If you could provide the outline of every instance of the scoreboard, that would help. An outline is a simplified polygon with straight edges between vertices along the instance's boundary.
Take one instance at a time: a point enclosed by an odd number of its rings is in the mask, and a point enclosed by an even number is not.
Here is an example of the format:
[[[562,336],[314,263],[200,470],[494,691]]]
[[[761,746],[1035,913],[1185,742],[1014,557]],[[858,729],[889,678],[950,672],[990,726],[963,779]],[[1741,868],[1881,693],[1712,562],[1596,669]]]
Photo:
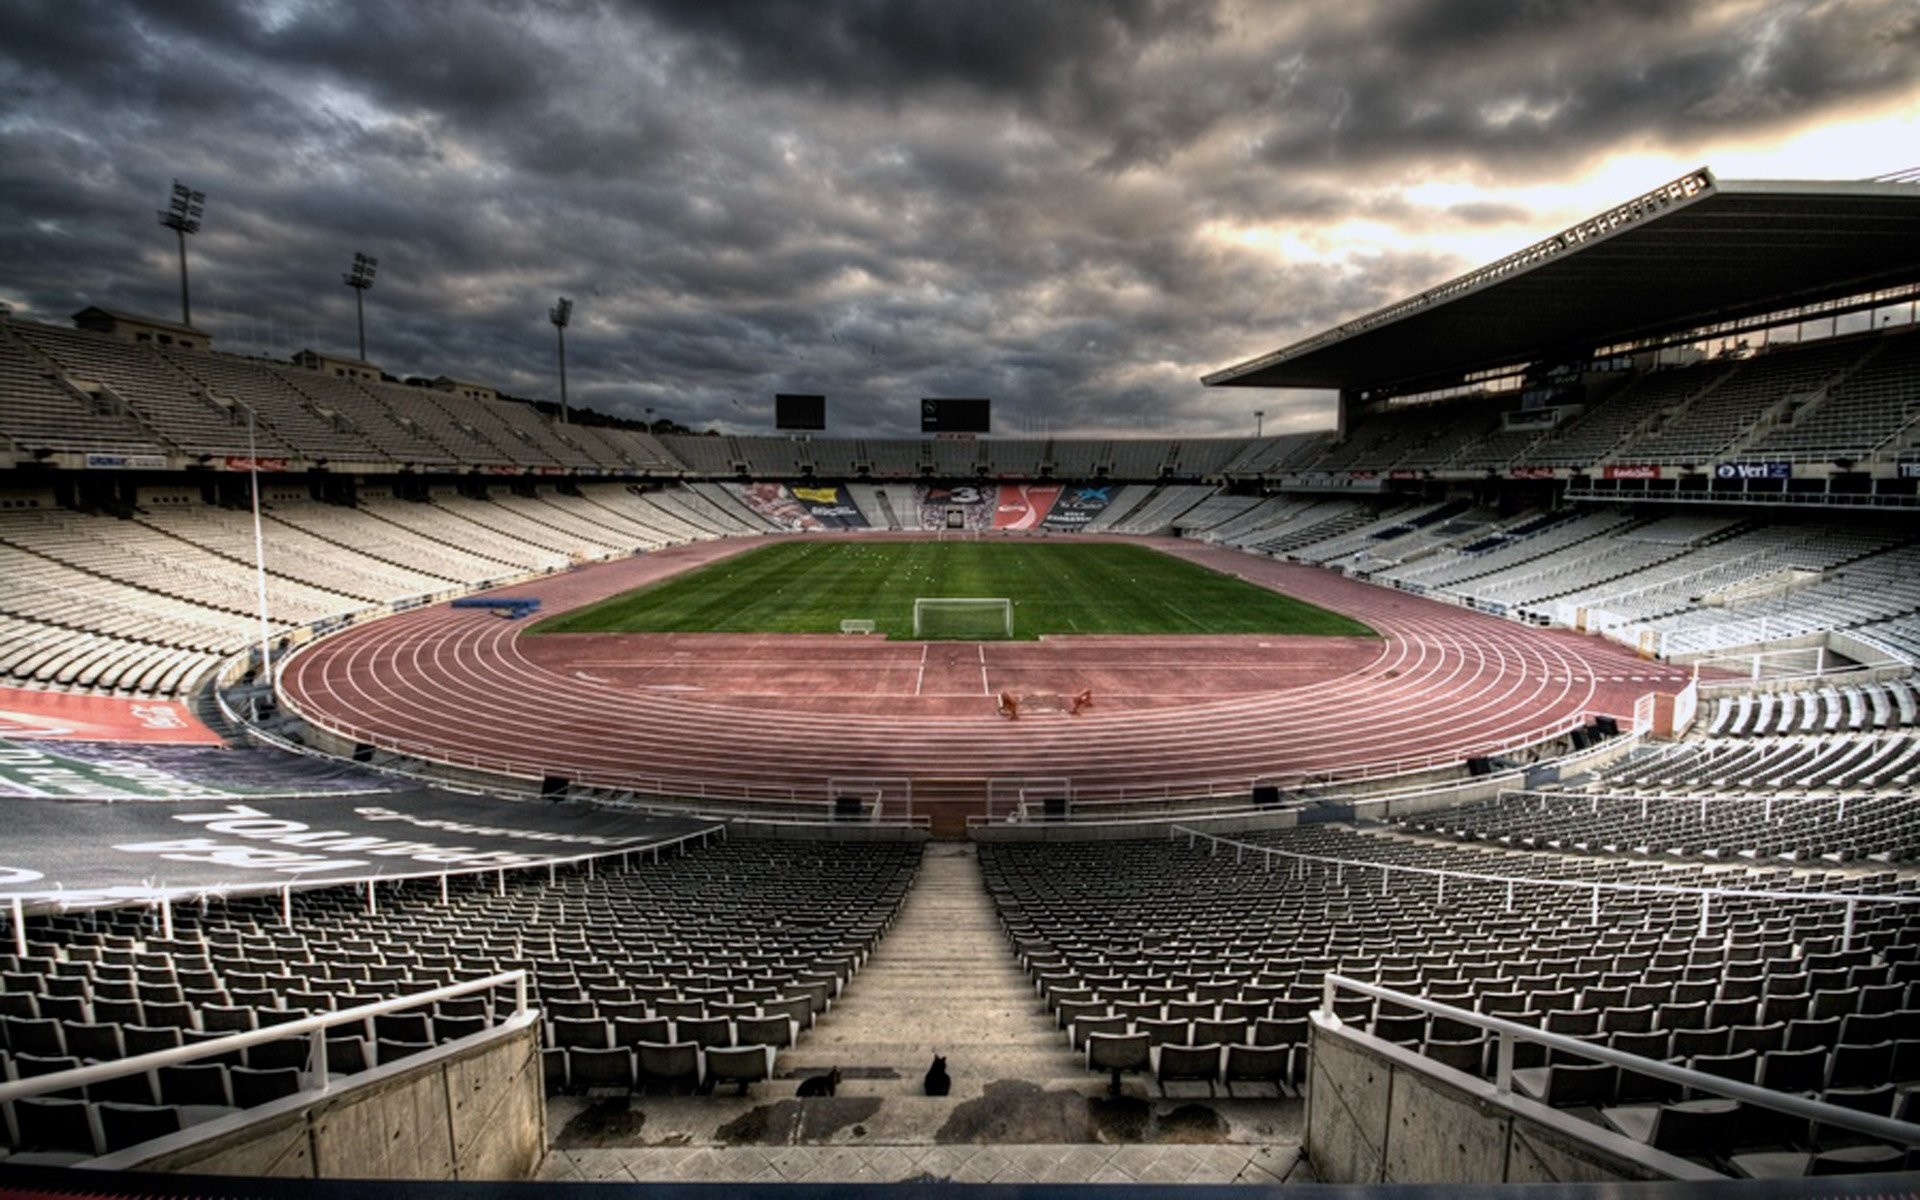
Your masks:
[[[921,429],[923,433],[963,433],[984,434],[990,432],[990,400],[983,398],[926,398],[921,401]]]

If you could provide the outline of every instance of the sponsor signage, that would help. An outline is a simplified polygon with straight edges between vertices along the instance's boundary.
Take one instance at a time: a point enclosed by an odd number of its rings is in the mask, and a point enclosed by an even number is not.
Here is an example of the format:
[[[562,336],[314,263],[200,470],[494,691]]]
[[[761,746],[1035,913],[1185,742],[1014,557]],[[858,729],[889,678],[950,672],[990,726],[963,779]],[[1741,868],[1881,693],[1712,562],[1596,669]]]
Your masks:
[[[184,704],[169,700],[140,700],[0,687],[0,737],[22,740],[221,744],[222,739],[192,716]]]
[[[1559,408],[1545,407],[1539,407],[1503,414],[1503,428],[1507,430],[1525,430],[1551,427],[1558,423],[1561,414]]]
[[[1062,490],[1058,485],[1003,484],[999,488],[993,523],[995,529],[1030,530],[1041,526]]]
[[[1083,485],[1064,488],[1040,525],[1043,529],[1068,530],[1083,528],[1108,507],[1112,500],[1113,490],[1112,485]]]
[[[75,838],[73,803],[53,795],[13,797],[6,801],[14,831],[0,851],[0,896],[151,897],[156,886],[192,890],[309,880],[423,875],[451,870],[502,869],[648,846],[693,831],[692,823],[605,812],[580,814],[539,806],[421,790],[370,800],[365,796],[196,797],[165,804],[137,803],[88,805],[85,838]]]
[[[1522,466],[1510,468],[1510,477],[1516,479],[1550,479],[1555,477],[1555,469],[1551,467],[1537,466]]]
[[[831,529],[860,529],[868,527],[868,522],[842,486],[836,485],[821,486],[795,486],[790,489],[791,494],[820,526]]]
[[[1388,472],[1387,479],[1392,480],[1416,480],[1420,478],[1420,474],[1417,470],[1407,469],[1395,469]]]
[[[1348,478],[1353,480],[1366,481],[1374,480],[1378,478],[1378,472],[1369,470],[1355,470],[1347,472]]]
[[[288,469],[290,460],[284,457],[265,457],[229,456],[224,459],[226,470],[237,471],[282,472]]]
[[[494,475],[517,475],[521,473],[521,469],[517,466],[499,465],[487,465],[483,469],[484,473]]]
[[[87,453],[83,464],[89,469],[163,470],[167,468],[167,461],[164,455]]]
[[[1792,477],[1792,468],[1790,462],[1773,461],[1765,462],[1718,463],[1714,469],[1715,478],[1723,480],[1746,479],[1786,479]]]
[[[1898,464],[1898,477],[1908,479],[1920,478],[1920,462],[1903,462]]]
[[[1640,464],[1609,464],[1602,469],[1602,477],[1606,479],[1651,480],[1660,478],[1660,468],[1654,465]]]

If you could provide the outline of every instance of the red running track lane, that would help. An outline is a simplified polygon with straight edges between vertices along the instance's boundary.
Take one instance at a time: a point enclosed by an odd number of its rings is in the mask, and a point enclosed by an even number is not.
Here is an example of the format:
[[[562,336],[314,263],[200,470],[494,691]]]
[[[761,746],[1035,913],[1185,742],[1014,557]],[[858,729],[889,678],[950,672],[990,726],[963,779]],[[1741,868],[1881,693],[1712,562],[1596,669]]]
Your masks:
[[[1680,689],[1689,676],[1596,637],[1530,627],[1306,567],[1167,538],[1147,544],[1362,620],[1380,639],[1216,637],[1057,637],[1034,643],[916,643],[834,635],[523,635],[527,626],[476,610],[425,608],[348,630],[300,651],[284,667],[283,691],[310,720],[344,735],[449,761],[674,794],[824,799],[835,777],[913,778],[917,793],[985,794],[987,780],[1070,778],[1079,800],[1244,792],[1252,781],[1378,774],[1421,760],[1458,761],[1588,712],[1628,717],[1639,694]],[[566,573],[496,593],[539,597],[545,613],[567,610],[753,547],[755,540],[695,544]],[[1004,688],[1027,697],[1027,716],[1012,722],[996,714],[994,694]],[[1070,717],[1050,700],[1092,686],[1093,708]]]

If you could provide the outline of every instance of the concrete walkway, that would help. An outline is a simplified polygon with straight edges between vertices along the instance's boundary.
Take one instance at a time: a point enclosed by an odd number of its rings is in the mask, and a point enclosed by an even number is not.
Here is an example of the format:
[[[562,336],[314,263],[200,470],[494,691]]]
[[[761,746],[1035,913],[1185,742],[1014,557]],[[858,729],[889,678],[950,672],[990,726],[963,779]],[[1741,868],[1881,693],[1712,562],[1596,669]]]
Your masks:
[[[982,881],[974,845],[933,842],[893,929],[811,1033],[780,1057],[776,1079],[746,1096],[551,1098],[549,1112],[553,1147],[543,1176],[555,1179],[835,1182],[883,1182],[917,1178],[980,1182],[1261,1182],[1309,1178],[1297,1148],[1301,1109],[1298,1100],[1208,1098],[1204,1090],[1163,1100],[1148,1080],[1132,1080],[1121,1098],[1106,1096],[1106,1078],[1087,1072],[1015,961]],[[844,1079],[832,1099],[794,1099],[799,1080],[838,1066]],[[947,1098],[925,1097],[922,1078],[935,1053],[946,1056],[954,1087]]]

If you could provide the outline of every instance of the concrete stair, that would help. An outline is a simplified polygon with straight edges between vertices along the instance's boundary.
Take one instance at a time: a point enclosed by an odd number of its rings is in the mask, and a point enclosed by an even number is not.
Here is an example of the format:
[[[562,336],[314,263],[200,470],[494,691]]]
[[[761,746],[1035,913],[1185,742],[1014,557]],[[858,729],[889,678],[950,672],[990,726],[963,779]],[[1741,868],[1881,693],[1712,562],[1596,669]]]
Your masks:
[[[971,843],[930,842],[918,877],[891,931],[810,1035],[782,1058],[782,1073],[811,1074],[837,1065],[845,1076],[840,1095],[921,1095],[921,1079],[934,1054],[945,1054],[954,1083],[951,1102],[977,1099],[990,1081],[1017,1080],[1049,1088],[1087,1089],[1103,1080],[1086,1072],[1013,957],[981,878],[976,850]]]

